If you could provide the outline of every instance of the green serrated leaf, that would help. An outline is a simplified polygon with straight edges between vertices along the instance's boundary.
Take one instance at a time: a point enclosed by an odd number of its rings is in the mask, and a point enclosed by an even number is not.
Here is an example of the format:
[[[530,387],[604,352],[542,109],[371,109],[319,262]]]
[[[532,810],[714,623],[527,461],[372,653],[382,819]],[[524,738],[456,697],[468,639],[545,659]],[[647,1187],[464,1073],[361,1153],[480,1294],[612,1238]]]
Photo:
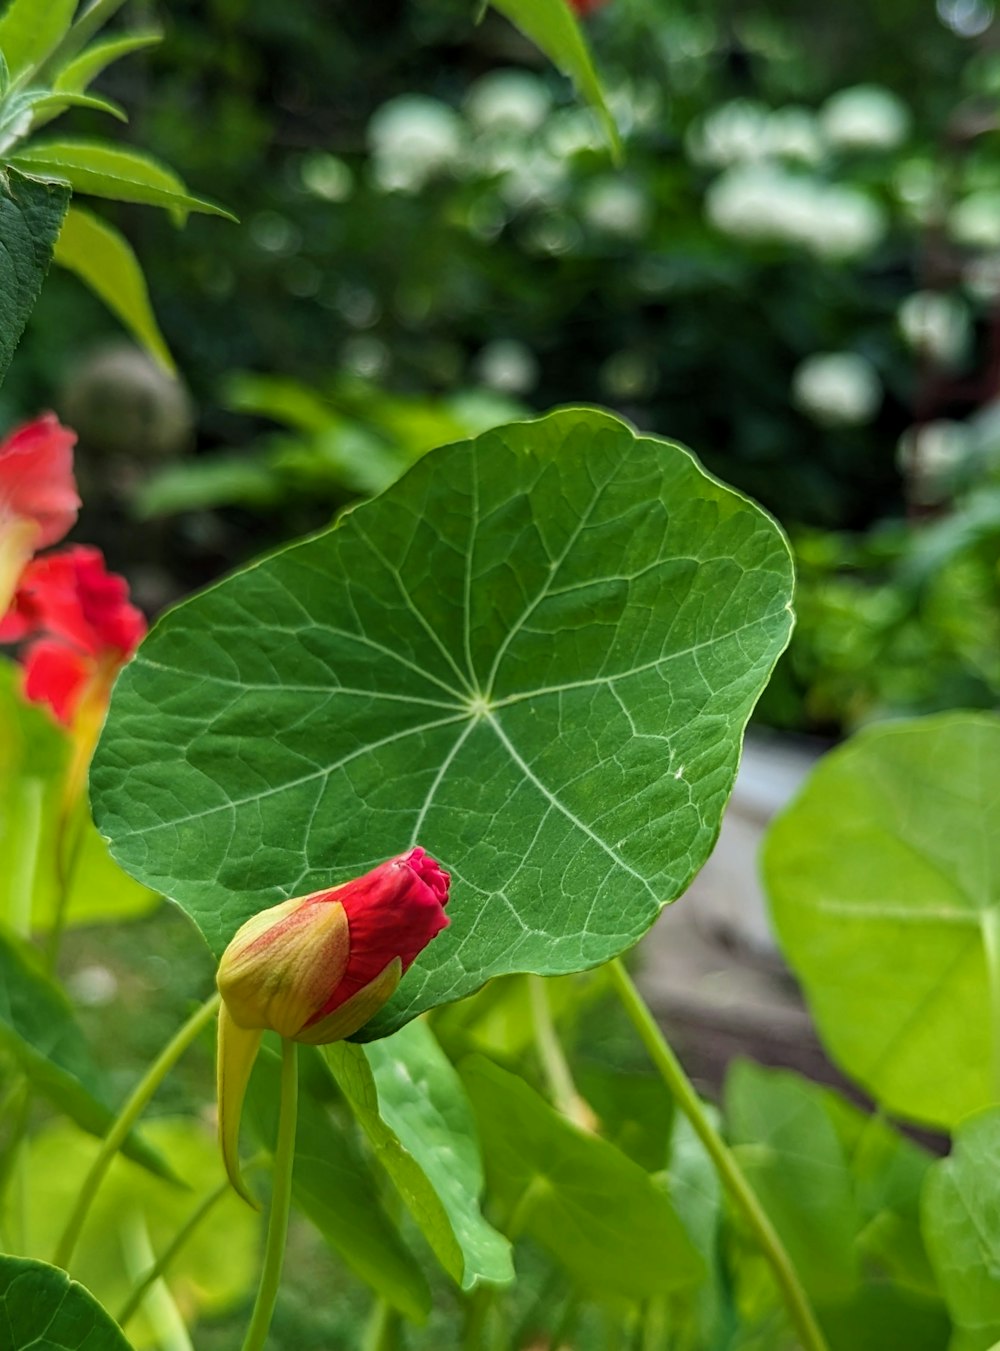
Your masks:
[[[773,824],[764,843],[763,866],[779,941],[804,988],[823,1041],[833,1058],[886,1108],[910,1119],[948,1128],[995,1099],[990,1066],[995,1063],[994,1020],[984,1014],[993,999],[987,957],[1000,933],[1000,836],[992,823],[1000,784],[1000,718],[984,713],[958,713],[884,725],[865,731],[821,761],[798,798]]]
[[[62,1270],[40,1261],[5,1255],[0,1257],[0,1343],[6,1351],[133,1351],[118,1326],[86,1288],[74,1281]]]
[[[556,66],[572,79],[579,91],[596,109],[616,158],[621,159],[622,149],[620,137],[591,57],[587,42],[568,0],[490,0],[494,7],[512,22],[553,61]]]
[[[956,1328],[956,1345],[967,1351],[987,1351],[1000,1336],[1000,1225],[996,1222],[1000,1209],[1000,1109],[993,1108],[961,1123],[955,1136],[951,1156],[934,1164],[927,1174],[922,1201],[922,1223],[925,1242]]]
[[[37,68],[55,49],[70,27],[78,0],[10,0],[0,19],[0,44],[11,78],[16,78]]]
[[[414,1022],[389,1039],[364,1048],[341,1042],[323,1048],[323,1055],[375,1152],[445,1270],[466,1291],[482,1283],[505,1284],[514,1278],[509,1245],[484,1219],[478,1206],[483,1180],[475,1124],[461,1082],[428,1027]]]
[[[53,81],[53,91],[84,92],[94,80],[113,63],[126,56],[161,42],[163,36],[157,31],[149,30],[110,38],[95,42],[60,68]]]
[[[511,1228],[533,1235],[565,1268],[586,1295],[603,1294],[645,1299],[697,1283],[704,1273],[703,1262],[685,1233],[666,1190],[641,1168],[604,1139],[581,1131],[547,1104],[526,1082],[477,1055],[460,1062],[459,1070],[475,1108],[491,1189],[512,1213]]]
[[[0,169],[0,383],[3,378],[37,298],[50,263],[54,244],[69,202],[70,190],[61,183],[44,182],[9,167]]]
[[[75,192],[122,201],[163,207],[174,212],[181,221],[191,210],[235,220],[231,213],[212,202],[191,196],[182,181],[174,172],[144,153],[98,141],[80,139],[33,143],[13,156],[13,162],[28,173],[68,183]]]
[[[430,454],[381,496],[346,514],[335,528],[272,556],[173,611],[157,625],[119,681],[92,773],[92,800],[100,826],[122,866],[175,898],[194,918],[217,954],[244,920],[266,905],[345,880],[418,840],[452,871],[451,925],[421,955],[365,1036],[386,1035],[423,1010],[468,994],[494,975],[521,970],[553,975],[595,966],[631,946],[689,882],[712,849],[735,774],[745,722],[790,634],[791,560],[779,527],[756,506],[704,473],[689,453],[596,410],[574,409],[503,428]]]
[[[374,1177],[355,1142],[336,1122],[326,1106],[310,1092],[307,1058],[319,1054],[301,1047],[301,1067],[292,1200],[316,1226],[330,1245],[374,1292],[411,1320],[422,1322],[430,1310],[430,1293],[422,1271],[404,1244],[381,1203]],[[249,1088],[244,1115],[264,1145],[272,1151],[277,1136],[280,1077],[279,1057],[266,1046],[260,1053]],[[322,1075],[327,1071],[318,1063]]]
[[[83,1129],[97,1136],[104,1136],[116,1115],[108,1102],[107,1087],[62,989],[45,975],[30,949],[0,928],[0,1045],[10,1054],[35,1088]],[[124,1152],[161,1177],[175,1178],[164,1159],[134,1131],[124,1146]]]
[[[174,364],[153,312],[145,279],[136,255],[124,236],[106,222],[80,207],[70,206],[55,247],[54,262],[79,276],[169,374],[175,374]]]

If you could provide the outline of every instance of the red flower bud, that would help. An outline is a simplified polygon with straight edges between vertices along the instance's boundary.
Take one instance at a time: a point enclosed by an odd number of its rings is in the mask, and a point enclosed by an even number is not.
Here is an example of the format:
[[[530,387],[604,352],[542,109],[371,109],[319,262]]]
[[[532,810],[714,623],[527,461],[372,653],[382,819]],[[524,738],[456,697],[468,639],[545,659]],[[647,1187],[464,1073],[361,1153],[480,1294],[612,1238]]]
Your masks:
[[[237,931],[221,958],[216,980],[221,994],[218,1069],[220,1135],[227,1171],[236,1188],[246,1197],[239,1175],[237,1150],[239,1122],[246,1087],[263,1030],[270,1029],[293,1040],[317,1046],[348,1037],[371,1019],[392,995],[405,971],[448,921],[443,909],[448,900],[449,874],[419,846],[342,885],[281,903],[255,916]]]

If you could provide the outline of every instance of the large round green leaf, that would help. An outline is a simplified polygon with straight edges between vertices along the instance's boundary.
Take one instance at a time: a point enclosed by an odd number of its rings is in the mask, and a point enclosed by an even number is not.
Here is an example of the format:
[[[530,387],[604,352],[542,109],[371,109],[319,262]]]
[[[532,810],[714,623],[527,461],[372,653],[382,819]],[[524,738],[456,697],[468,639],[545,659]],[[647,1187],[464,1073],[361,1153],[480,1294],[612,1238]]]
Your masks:
[[[551,975],[597,965],[631,945],[690,881],[713,845],[735,775],[744,723],[789,635],[791,558],[779,528],[756,506],[706,475],[682,447],[635,435],[618,419],[592,410],[566,410],[433,452],[383,495],[347,514],[335,528],[265,559],[176,609],[157,625],[119,682],[91,777],[97,822],[126,870],[181,902],[219,953],[239,924],[265,905],[344,880],[418,841],[453,871],[452,926],[425,951],[369,1034],[383,1035],[424,1009],[469,993],[494,974],[527,970]]]
[[[1000,836],[995,823],[1000,791],[1000,719],[988,714],[957,713],[880,726],[865,732],[822,760],[799,797],[772,826],[764,846],[764,871],[781,946],[803,986],[826,1047],[837,1062],[887,1108],[912,1119],[947,1128],[994,1099],[990,1073],[1000,1007]]]

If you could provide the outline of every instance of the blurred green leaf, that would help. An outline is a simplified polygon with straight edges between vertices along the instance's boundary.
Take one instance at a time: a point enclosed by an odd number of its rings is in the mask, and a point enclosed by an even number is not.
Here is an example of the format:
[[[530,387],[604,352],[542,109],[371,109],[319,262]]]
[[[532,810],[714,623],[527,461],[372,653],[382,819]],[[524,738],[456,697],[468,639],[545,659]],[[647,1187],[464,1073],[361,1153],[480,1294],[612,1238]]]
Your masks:
[[[638,1301],[696,1283],[704,1274],[704,1265],[684,1230],[665,1188],[607,1141],[579,1129],[553,1109],[521,1079],[477,1055],[464,1059],[458,1068],[475,1108],[491,1190],[508,1208],[508,1231],[529,1233],[559,1261],[584,1293],[622,1296]]]
[[[72,1271],[108,1309],[117,1312],[127,1300],[137,1279],[148,1264],[148,1254],[131,1251],[135,1230],[146,1233],[153,1255],[161,1254],[207,1194],[217,1188],[224,1177],[215,1131],[208,1122],[191,1118],[161,1117],[148,1122],[144,1128],[151,1142],[190,1184],[190,1190],[168,1185],[144,1172],[118,1155],[93,1203],[72,1263]],[[191,1329],[199,1317],[222,1314],[250,1296],[258,1275],[262,1217],[229,1190],[208,1213],[166,1270],[164,1280],[180,1315]],[[97,1148],[97,1143],[65,1123],[52,1123],[31,1138],[25,1180],[24,1249],[29,1256],[50,1254]],[[163,1347],[157,1329],[141,1308],[127,1326],[129,1337],[137,1351]]]
[[[910,1119],[948,1128],[994,1099],[990,1065],[997,1063],[995,1019],[983,1013],[997,1002],[1000,971],[988,973],[987,952],[1000,952],[1000,834],[993,828],[1000,760],[1000,719],[988,714],[956,713],[871,728],[822,760],[795,801],[775,820],[765,840],[763,864],[778,936],[787,959],[801,981],[823,1040],[833,1058],[883,1106]]]
[[[514,1279],[508,1243],[482,1217],[479,1198],[484,1182],[474,1119],[459,1078],[426,1025],[415,1021],[388,1039],[363,1047],[341,1042],[322,1048],[325,1058],[375,1152],[447,1273],[466,1291],[482,1283],[502,1284]]]
[[[860,1223],[842,1145],[821,1102],[809,1091],[812,1086],[792,1074],[764,1069],[740,1060],[728,1072],[725,1088],[726,1133],[747,1179],[776,1228],[807,1291],[817,1300],[843,1300],[857,1288],[858,1270],[854,1241]]]
[[[69,739],[42,707],[28,703],[21,694],[19,668],[0,658],[0,855],[7,863],[0,871],[0,919],[20,933],[48,931],[56,912],[62,888],[57,841],[65,775],[70,753]],[[70,827],[80,831],[78,850],[65,904],[65,921],[68,926],[119,921],[145,915],[160,902],[157,894],[136,883],[112,861],[106,845],[91,822],[84,803]]]
[[[0,47],[6,60],[10,75],[14,79],[37,68],[57,46],[69,28],[77,7],[77,0],[10,0],[0,19]]]
[[[493,6],[510,20],[546,54],[555,65],[573,80],[579,91],[598,111],[608,139],[616,158],[622,155],[621,139],[609,108],[584,35],[568,0],[491,0]]]
[[[70,1279],[65,1272],[44,1262],[4,1254],[0,1259],[0,1329],[4,1351],[131,1351],[130,1345],[111,1317],[84,1287]]]
[[[317,1053],[301,1048],[302,1064],[292,1197],[297,1207],[314,1223],[329,1244],[375,1293],[412,1320],[422,1322],[430,1310],[430,1292],[422,1272],[383,1207],[369,1166],[350,1135],[334,1120],[329,1108],[310,1092],[305,1059]],[[279,1056],[264,1046],[251,1079],[245,1115],[264,1145],[272,1151],[277,1137],[280,1078]]]
[[[88,1132],[99,1137],[104,1136],[115,1117],[104,1078],[75,1019],[72,1008],[60,987],[45,974],[34,951],[0,928],[0,1044],[11,1055],[36,1090]],[[126,1154],[162,1177],[175,1178],[166,1161],[134,1130],[123,1147]]]
[[[59,183],[43,182],[9,167],[0,167],[0,382],[4,377],[14,351],[36,301],[51,260],[53,248],[70,199],[69,188]]]
[[[170,375],[175,372],[174,364],[153,312],[141,267],[129,243],[121,233],[93,214],[72,204],[66,215],[54,252],[54,261],[79,276],[123,323],[132,334]]]
[[[955,1133],[951,1156],[932,1165],[924,1187],[922,1214],[924,1239],[958,1333],[954,1345],[964,1351],[987,1351],[1000,1337],[1000,1118],[1000,1109],[992,1108],[961,1123]]]
[[[65,181],[76,192],[128,202],[158,206],[172,210],[181,222],[190,210],[220,216],[232,221],[237,220],[229,211],[209,201],[191,196],[177,175],[145,153],[99,141],[81,139],[32,143],[13,156],[13,161],[26,172],[43,178]]]

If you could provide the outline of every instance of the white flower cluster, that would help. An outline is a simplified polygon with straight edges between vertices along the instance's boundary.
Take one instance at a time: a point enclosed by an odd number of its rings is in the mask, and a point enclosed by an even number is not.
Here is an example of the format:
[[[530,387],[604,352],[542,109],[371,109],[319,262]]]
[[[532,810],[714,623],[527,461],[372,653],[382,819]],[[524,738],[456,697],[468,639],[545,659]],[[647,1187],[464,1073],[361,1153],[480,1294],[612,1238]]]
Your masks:
[[[845,427],[865,424],[875,416],[882,402],[882,387],[874,365],[864,357],[854,352],[815,353],[803,361],[795,371],[792,382],[792,397],[796,405],[817,424],[828,427]]]
[[[887,226],[882,208],[861,190],[845,184],[836,184],[792,172],[774,162],[736,166],[722,173],[709,188],[706,195],[706,209],[709,220],[719,230],[746,240],[782,242],[801,246],[824,258],[845,259],[867,254],[882,240]]]

